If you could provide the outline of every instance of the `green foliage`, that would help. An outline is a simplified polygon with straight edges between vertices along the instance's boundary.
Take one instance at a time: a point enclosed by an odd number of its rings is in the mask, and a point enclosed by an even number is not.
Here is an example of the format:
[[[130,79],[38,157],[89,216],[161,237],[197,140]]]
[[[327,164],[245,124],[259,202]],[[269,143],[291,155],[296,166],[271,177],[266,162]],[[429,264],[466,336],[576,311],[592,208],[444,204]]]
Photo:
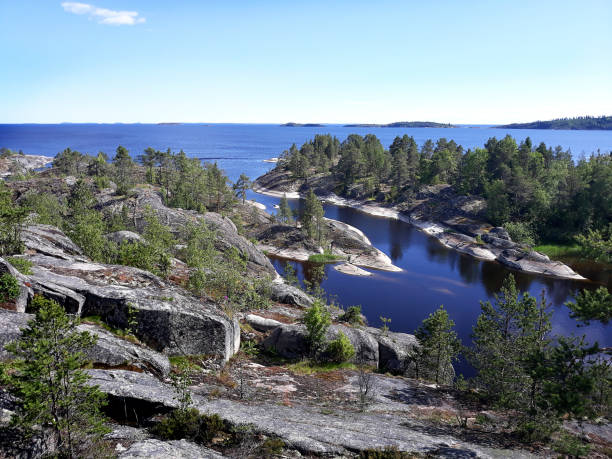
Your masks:
[[[88,163],[91,158],[77,151],[68,148],[57,154],[54,159],[52,165],[55,170],[61,174],[66,175],[81,176],[87,169]]]
[[[339,332],[338,337],[328,343],[326,351],[328,357],[332,362],[339,363],[346,362],[352,359],[355,355],[355,351],[354,347],[349,339],[343,332]]]
[[[533,246],[535,243],[535,236],[533,231],[529,224],[522,222],[507,222],[502,225],[507,231],[513,241],[526,244]]]
[[[461,343],[456,333],[453,329],[455,324],[449,317],[442,305],[438,310],[428,316],[417,329],[415,334],[421,347],[416,351],[415,366],[417,370],[417,378],[431,379],[437,384],[449,383],[454,374],[452,363],[456,361],[461,348]]]
[[[5,347],[16,357],[12,371],[6,374],[6,381],[12,393],[17,396],[21,403],[17,412],[12,421],[14,425],[29,433],[37,425],[50,428],[54,434],[48,440],[54,442],[60,456],[76,457],[81,449],[107,432],[100,409],[106,398],[97,388],[88,385],[89,376],[80,369],[87,363],[85,351],[94,345],[95,337],[86,332],[76,332],[77,320],[67,315],[58,303],[50,300],[45,300],[18,340]]]
[[[515,239],[530,244],[540,240],[569,243],[578,235],[587,255],[604,261],[610,259],[610,223],[612,215],[612,157],[606,154],[593,154],[589,158],[574,162],[569,151],[563,151],[560,146],[553,149],[542,143],[535,148],[529,137],[519,144],[509,135],[499,140],[491,137],[482,148],[466,151],[453,141],[442,138],[435,143],[428,139],[419,150],[413,137],[395,137],[387,152],[374,135],[363,136],[353,134],[340,144],[330,137],[318,137],[298,148],[294,145],[284,153],[276,167],[289,170],[298,178],[307,180],[313,172],[329,174],[338,184],[335,191],[351,198],[369,199],[383,195],[396,204],[412,199],[422,185],[448,183],[459,193],[484,197],[487,201],[487,217],[496,226],[509,222]],[[333,154],[329,157],[322,145],[332,145]],[[304,229],[312,235],[312,229],[307,221]]]
[[[303,213],[301,219],[302,228],[308,237],[316,241],[320,245],[324,237],[324,211],[321,203],[312,190],[310,190],[306,199]]]
[[[139,157],[139,161],[147,168],[147,180],[151,183],[162,187],[166,205],[202,212],[208,210],[220,211],[227,208],[234,201],[234,194],[228,186],[228,179],[218,167],[216,163],[202,165],[201,161],[197,158],[188,158],[182,150],[178,153],[174,153],[169,149],[164,152],[148,148]],[[241,194],[247,184],[244,180],[237,191]]]
[[[556,452],[560,454],[574,458],[578,458],[587,456],[591,449],[590,445],[584,442],[579,438],[565,431],[561,431],[557,440],[553,442],[552,448]]]
[[[604,287],[600,287],[594,291],[584,289],[575,295],[575,302],[569,302],[565,305],[571,310],[570,317],[574,318],[583,322],[588,325],[591,320],[597,320],[606,325],[612,320],[612,294]]]
[[[5,274],[0,275],[0,302],[7,302],[16,299],[20,293],[20,289],[18,281],[15,277],[8,273],[3,273]]]
[[[330,314],[325,305],[321,300],[315,300],[310,308],[306,312],[303,319],[307,330],[307,337],[312,355],[316,357],[324,348],[326,339],[326,333],[328,328],[331,323],[331,319]]]
[[[342,257],[335,255],[332,254],[328,251],[325,252],[321,254],[314,254],[309,256],[308,261],[312,263],[332,263],[342,259]]]
[[[287,262],[284,267],[284,276],[286,283],[290,285],[297,286],[299,285],[299,280],[295,269],[291,263]]]
[[[211,266],[214,260],[219,255],[214,246],[215,238],[215,232],[209,229],[204,221],[201,220],[196,223],[192,223],[187,226],[185,240],[186,238],[186,246],[182,253],[182,259],[186,262],[189,267],[200,268]]]
[[[500,128],[521,129],[551,129],[574,130],[608,130],[612,129],[612,116],[602,116],[598,117],[588,116],[580,116],[582,117],[568,118],[560,118],[547,121],[540,121],[525,123],[516,123],[500,126]]]
[[[134,178],[133,174],[134,170],[134,163],[131,158],[127,149],[121,146],[118,146],[115,157],[113,159],[113,164],[115,168],[115,172],[114,176],[117,186],[117,194],[124,195],[134,186]]]
[[[360,459],[410,459],[414,457],[414,455],[409,453],[403,452],[397,449],[397,447],[387,447],[383,449],[367,449],[362,451],[359,456]]]
[[[25,258],[15,257],[6,257],[5,259],[16,269],[21,273],[27,275],[32,274],[32,269],[33,263],[29,260]]]
[[[67,213],[67,208],[54,194],[29,191],[21,200],[22,205],[37,214],[36,222],[40,224],[47,224],[61,228],[63,225],[64,219]]]
[[[12,197],[12,192],[6,186],[3,181],[0,181],[0,256],[18,254],[23,251],[23,244],[21,240],[20,232],[28,213],[28,209],[14,203]]]
[[[226,428],[225,424],[221,418],[216,414],[208,415],[200,414],[196,408],[189,408],[187,409],[177,409],[173,411],[152,427],[151,431],[154,435],[163,440],[175,440],[186,439],[193,442],[206,445],[210,443],[213,438]]]
[[[353,325],[364,325],[364,319],[361,312],[361,305],[354,305],[356,306],[351,306],[341,315],[337,318],[340,321],[349,323]]]
[[[570,245],[564,244],[542,244],[534,247],[533,249],[538,252],[542,253],[552,258],[575,257],[580,257],[582,254],[581,250],[579,246],[575,244]]]
[[[249,178],[246,174],[242,173],[237,181],[233,186],[233,189],[237,197],[241,198],[244,205],[246,195],[246,191],[250,189],[252,185],[252,183]]]
[[[478,372],[477,381],[485,396],[498,408],[514,408],[522,405],[529,396],[531,383],[526,366],[526,360],[529,355],[541,351],[549,342],[547,336],[550,330],[550,314],[546,311],[547,307],[545,298],[539,303],[527,293],[521,295],[517,289],[513,276],[509,275],[505,280],[500,293],[495,295],[495,305],[488,302],[481,302],[481,313],[473,330],[473,347],[468,353],[470,363]]]
[[[378,318],[381,320],[382,324],[381,329],[383,337],[384,336],[388,335],[389,329],[389,328],[388,324],[391,323],[391,318],[388,318],[381,316]]]
[[[266,439],[262,444],[260,449],[262,453],[265,457],[278,455],[282,454],[283,449],[285,446],[285,442],[279,438],[272,437]]]
[[[589,258],[606,263],[612,263],[612,223],[610,223],[606,229],[601,230],[588,230],[586,234],[580,234],[576,236],[576,242],[578,243],[582,250],[583,255]]]
[[[279,203],[279,208],[277,214],[277,219],[282,223],[287,224],[291,224],[293,221],[293,212],[289,204],[287,199],[286,194],[284,194]]]

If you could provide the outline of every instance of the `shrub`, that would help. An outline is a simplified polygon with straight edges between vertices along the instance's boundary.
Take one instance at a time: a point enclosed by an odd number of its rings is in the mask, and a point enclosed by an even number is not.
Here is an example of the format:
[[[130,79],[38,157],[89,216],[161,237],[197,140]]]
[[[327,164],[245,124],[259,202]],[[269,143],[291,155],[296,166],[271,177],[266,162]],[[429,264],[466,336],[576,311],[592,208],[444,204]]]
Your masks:
[[[5,273],[0,276],[0,301],[5,302],[10,301],[16,299],[20,292],[19,284],[16,278],[9,273]]]
[[[151,432],[156,436],[163,440],[175,440],[186,439],[201,444],[208,444],[219,432],[224,430],[225,426],[224,422],[217,414],[207,415],[200,414],[197,409],[193,408],[187,409],[178,409],[173,411],[158,423],[152,427]]]
[[[364,325],[364,319],[361,313],[361,306],[350,306],[343,314],[338,317],[338,320],[344,322],[349,323],[353,325]]]
[[[37,313],[39,310],[50,307],[56,301],[48,299],[41,295],[35,295],[32,300],[28,308],[28,313]]]
[[[522,222],[507,222],[502,225],[508,232],[512,240],[516,242],[527,244],[531,246],[535,244],[535,237],[533,229],[531,228],[529,224]]]
[[[564,455],[577,458],[587,456],[590,451],[590,445],[586,444],[580,438],[563,431],[560,434],[559,439],[554,442],[552,446],[554,451]]]
[[[24,258],[12,257],[6,257],[6,260],[16,269],[21,273],[27,275],[32,274],[31,267],[34,265],[31,261]]]
[[[327,352],[331,361],[338,363],[345,362],[353,358],[355,354],[355,350],[352,344],[348,338],[344,333],[340,332],[338,337],[329,343],[327,348]]]
[[[280,455],[285,445],[284,441],[278,438],[268,438],[261,444],[261,451],[266,457],[269,456]]]
[[[315,355],[322,350],[325,342],[325,336],[331,321],[330,315],[322,301],[318,300],[315,300],[312,306],[309,308],[304,316],[304,322],[306,326],[311,353]]]

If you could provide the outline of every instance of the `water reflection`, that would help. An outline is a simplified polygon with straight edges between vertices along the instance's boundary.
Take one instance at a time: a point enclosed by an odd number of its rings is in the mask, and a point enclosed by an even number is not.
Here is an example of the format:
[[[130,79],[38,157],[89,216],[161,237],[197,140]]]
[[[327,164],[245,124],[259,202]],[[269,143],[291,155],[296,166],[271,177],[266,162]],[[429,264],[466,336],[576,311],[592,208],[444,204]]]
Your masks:
[[[496,262],[481,261],[445,248],[435,239],[428,236],[406,223],[369,216],[350,208],[325,206],[326,217],[339,220],[359,228],[375,246],[387,254],[404,271],[396,273],[373,271],[371,277],[357,277],[344,275],[334,270],[332,265],[315,267],[312,263],[294,263],[300,279],[319,285],[342,305],[361,304],[363,312],[373,326],[379,325],[379,316],[392,317],[391,330],[412,333],[422,320],[443,303],[455,322],[458,335],[467,346],[471,341],[470,334],[480,312],[480,301],[492,300],[501,287],[506,276],[511,273],[515,276],[517,288],[539,298],[543,288],[553,307],[552,327],[554,333],[571,334],[586,334],[589,341],[597,341],[602,345],[612,345],[612,328],[594,322],[588,327],[578,328],[564,304],[578,288],[595,288],[597,284],[548,278],[514,271]],[[275,267],[282,273],[286,261],[274,260]],[[296,208],[299,201],[289,201]]]

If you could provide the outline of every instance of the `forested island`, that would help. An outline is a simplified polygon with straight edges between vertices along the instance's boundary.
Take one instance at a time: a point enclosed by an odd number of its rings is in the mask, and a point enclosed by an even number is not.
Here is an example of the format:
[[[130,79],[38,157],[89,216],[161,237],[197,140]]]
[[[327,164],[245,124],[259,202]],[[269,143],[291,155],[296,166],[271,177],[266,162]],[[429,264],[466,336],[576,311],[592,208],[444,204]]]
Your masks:
[[[400,122],[394,122],[386,124],[347,124],[343,127],[370,127],[403,128],[453,128],[457,126],[451,124],[445,123],[441,123],[426,121],[414,121],[410,122],[406,121]]]
[[[279,125],[282,127],[323,127],[323,125],[322,124],[312,123],[301,123],[289,122],[287,123]]]
[[[272,173],[257,180],[265,188],[274,188],[275,184],[294,190],[300,187],[318,189],[320,194],[333,193],[343,198],[392,205],[400,211],[417,212],[420,218],[446,223],[451,227],[472,236],[487,237],[485,228],[478,221],[486,221],[495,226],[503,226],[513,241],[531,246],[546,244],[575,248],[576,243],[583,255],[609,264],[612,260],[612,157],[608,155],[594,155],[574,162],[570,153],[559,147],[552,148],[542,143],[535,146],[528,137],[518,144],[511,136],[489,139],[483,148],[465,149],[452,140],[441,138],[435,143],[429,140],[419,147],[412,136],[397,137],[386,150],[375,135],[350,135],[342,142],[329,135],[319,135],[299,148],[295,144],[283,153],[276,167],[277,172],[288,171],[290,176],[274,177]],[[472,211],[449,205],[454,199],[463,202],[472,201]],[[456,223],[470,218],[475,224],[474,228]],[[423,198],[436,195],[430,205],[423,206]]]
[[[562,118],[545,121],[538,121],[526,123],[516,123],[498,126],[495,126],[498,128],[515,129],[541,129],[564,130],[612,130],[612,116],[602,116],[598,117],[584,116],[585,117],[566,118]]]

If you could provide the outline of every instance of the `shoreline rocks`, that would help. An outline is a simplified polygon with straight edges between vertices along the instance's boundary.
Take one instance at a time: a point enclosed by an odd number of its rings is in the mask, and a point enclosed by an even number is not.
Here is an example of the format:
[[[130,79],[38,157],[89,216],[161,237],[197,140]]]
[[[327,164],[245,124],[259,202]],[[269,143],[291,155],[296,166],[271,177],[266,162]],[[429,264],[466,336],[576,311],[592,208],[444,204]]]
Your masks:
[[[569,266],[557,261],[552,261],[542,254],[532,251],[526,251],[521,245],[498,236],[508,236],[503,228],[497,229],[489,236],[486,231],[482,231],[482,242],[472,236],[459,232],[444,224],[426,220],[415,213],[407,214],[396,207],[385,207],[358,200],[339,197],[335,193],[324,190],[317,189],[320,199],[324,202],[343,207],[349,207],[372,216],[394,219],[410,224],[437,240],[445,247],[485,261],[497,261],[512,269],[523,272],[551,277],[573,280],[586,280],[586,278],[572,270]],[[287,194],[287,198],[298,199],[304,197],[299,191],[295,191],[297,184],[290,180],[287,174],[278,174],[276,178],[271,172],[255,180],[253,191],[266,195],[277,197]],[[278,187],[287,189],[287,192],[274,189]],[[351,259],[351,263],[362,266]]]

